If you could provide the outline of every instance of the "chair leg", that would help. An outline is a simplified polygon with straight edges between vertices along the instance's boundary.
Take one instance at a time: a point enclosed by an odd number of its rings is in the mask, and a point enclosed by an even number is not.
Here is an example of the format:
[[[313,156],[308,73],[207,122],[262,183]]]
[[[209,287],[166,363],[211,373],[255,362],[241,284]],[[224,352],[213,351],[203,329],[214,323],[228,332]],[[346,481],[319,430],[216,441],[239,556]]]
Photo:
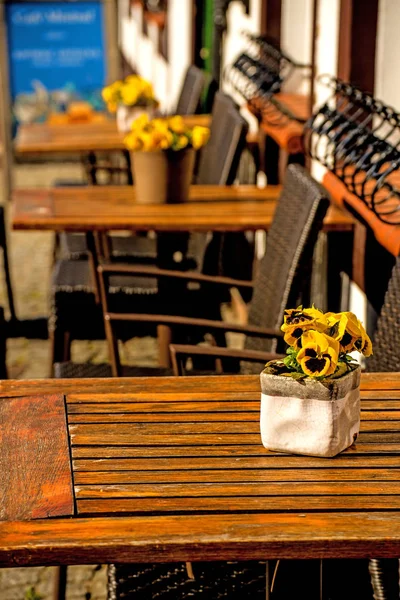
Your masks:
[[[66,600],[67,578],[67,566],[63,565],[64,566],[57,567],[56,576],[56,580],[54,588],[54,592],[53,596],[54,600]]]
[[[71,334],[69,331],[65,332],[64,331],[64,336],[63,355],[63,362],[69,362],[71,359]]]
[[[71,336],[69,332],[63,330],[59,327],[55,327],[50,333],[51,355],[51,369],[50,367],[51,376],[53,376],[53,367],[54,363],[70,361]]]
[[[171,368],[171,359],[170,355],[169,346],[172,340],[172,335],[171,328],[165,325],[157,325],[157,333],[159,356],[159,363],[160,367],[167,368]]]

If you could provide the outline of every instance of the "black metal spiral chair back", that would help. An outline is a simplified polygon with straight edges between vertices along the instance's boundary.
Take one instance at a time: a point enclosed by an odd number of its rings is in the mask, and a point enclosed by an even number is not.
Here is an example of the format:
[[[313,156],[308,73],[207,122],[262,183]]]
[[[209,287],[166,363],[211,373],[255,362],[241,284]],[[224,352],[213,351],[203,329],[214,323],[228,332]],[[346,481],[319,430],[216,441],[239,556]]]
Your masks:
[[[274,45],[264,36],[258,36],[247,33],[243,33],[248,41],[248,47],[238,56],[234,62],[225,69],[224,78],[233,88],[236,92],[240,94],[247,103],[252,104],[255,110],[262,115],[263,121],[276,125],[282,125],[291,120],[301,120],[295,115],[274,96],[281,91],[282,86],[292,75],[297,70],[310,69],[310,66],[296,62],[283,53],[281,49]]]
[[[341,80],[324,76],[322,80],[332,89],[333,93],[326,103],[310,118],[305,127],[305,146],[311,157],[317,160],[335,174],[345,184],[349,191],[358,197],[385,223],[400,224],[400,179],[393,176],[400,166],[400,114],[371,95]]]
[[[194,65],[191,65],[186,72],[180,95],[175,110],[175,114],[186,115],[195,114],[199,107],[203,90],[205,83],[205,77],[204,72]]]
[[[276,46],[272,44],[263,36],[256,36],[249,33],[243,33],[249,43],[247,47],[225,71],[224,76],[225,78],[243,98],[249,101],[255,96],[260,98],[267,99],[274,93],[279,92],[283,81],[289,77],[296,65],[292,60],[288,57]]]
[[[287,170],[283,190],[276,209],[273,222],[267,236],[266,251],[259,265],[249,315],[249,324],[267,328],[279,329],[282,323],[282,317],[285,307],[309,303],[309,296],[313,250],[329,204],[328,193],[300,165],[291,164]],[[280,350],[275,339],[264,339],[246,336],[245,348],[269,352]],[[258,364],[242,363],[242,372],[259,372]]]

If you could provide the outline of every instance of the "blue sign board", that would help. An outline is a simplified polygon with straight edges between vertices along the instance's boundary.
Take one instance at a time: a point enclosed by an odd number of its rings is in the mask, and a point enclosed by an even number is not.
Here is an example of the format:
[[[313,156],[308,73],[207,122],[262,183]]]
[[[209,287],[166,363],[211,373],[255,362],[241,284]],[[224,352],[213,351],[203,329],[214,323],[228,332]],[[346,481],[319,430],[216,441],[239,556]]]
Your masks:
[[[103,25],[103,7],[101,1],[78,1],[73,2],[54,1],[10,2],[6,3],[6,19],[9,57],[10,89],[13,101],[20,94],[29,94],[33,92],[35,82],[40,82],[49,92],[67,88],[75,90],[83,96],[101,88],[105,84],[106,64]]]

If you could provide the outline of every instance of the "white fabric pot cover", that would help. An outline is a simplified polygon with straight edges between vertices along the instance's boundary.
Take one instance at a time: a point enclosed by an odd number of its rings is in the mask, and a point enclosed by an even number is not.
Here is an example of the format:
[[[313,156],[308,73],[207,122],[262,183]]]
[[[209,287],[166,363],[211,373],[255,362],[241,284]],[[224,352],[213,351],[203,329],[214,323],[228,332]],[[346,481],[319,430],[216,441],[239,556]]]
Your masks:
[[[266,374],[262,374],[261,379],[262,387],[260,424],[262,443],[267,449],[282,452],[327,457],[333,457],[353,444],[358,435],[360,426],[360,413],[359,368],[326,386],[319,382],[310,380],[300,383],[290,378]]]

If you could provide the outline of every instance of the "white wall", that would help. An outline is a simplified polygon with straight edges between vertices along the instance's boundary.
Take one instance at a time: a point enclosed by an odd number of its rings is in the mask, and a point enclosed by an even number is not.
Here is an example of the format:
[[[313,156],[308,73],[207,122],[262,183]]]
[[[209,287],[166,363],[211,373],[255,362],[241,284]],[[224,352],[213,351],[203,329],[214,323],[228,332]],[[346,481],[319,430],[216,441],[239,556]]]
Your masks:
[[[223,73],[235,60],[242,51],[248,46],[248,42],[242,33],[244,31],[256,34],[260,34],[261,12],[261,8],[262,0],[250,0],[250,11],[249,15],[246,14],[243,3],[236,1],[231,3],[227,12],[227,31],[224,41],[224,53],[222,59]],[[221,86],[223,90],[234,98],[238,105],[243,105],[245,101],[242,96],[233,89],[229,82],[224,79]],[[258,127],[257,120],[247,109],[243,108],[241,112],[248,122],[252,131],[256,131]]]
[[[339,20],[340,0],[320,0],[317,27],[316,62],[316,77],[325,74],[333,76],[337,75],[338,40],[339,30]],[[315,82],[315,96],[316,100],[315,105],[317,107],[322,105],[332,93],[330,90],[320,83]],[[325,167],[313,160],[312,173],[316,179],[321,180],[326,171]]]
[[[296,62],[306,64],[311,64],[312,44],[312,18],[313,0],[282,0],[281,31],[281,46],[283,51]],[[290,93],[298,93],[307,95],[310,89],[309,80],[309,70],[304,70],[296,69],[292,76],[287,80],[284,87],[284,91]]]
[[[224,41],[224,53],[222,59],[223,69],[232,64],[240,53],[247,47],[248,43],[242,33],[244,31],[256,34],[260,34],[261,10],[261,6],[262,0],[250,0],[250,15],[246,14],[244,6],[241,2],[237,1],[231,2],[227,14],[227,32]]]
[[[192,61],[192,4],[191,0],[168,0],[168,25],[169,63],[170,67],[169,72],[169,94],[168,94],[170,109],[172,109],[176,104],[183,81],[184,75],[186,70]]]

